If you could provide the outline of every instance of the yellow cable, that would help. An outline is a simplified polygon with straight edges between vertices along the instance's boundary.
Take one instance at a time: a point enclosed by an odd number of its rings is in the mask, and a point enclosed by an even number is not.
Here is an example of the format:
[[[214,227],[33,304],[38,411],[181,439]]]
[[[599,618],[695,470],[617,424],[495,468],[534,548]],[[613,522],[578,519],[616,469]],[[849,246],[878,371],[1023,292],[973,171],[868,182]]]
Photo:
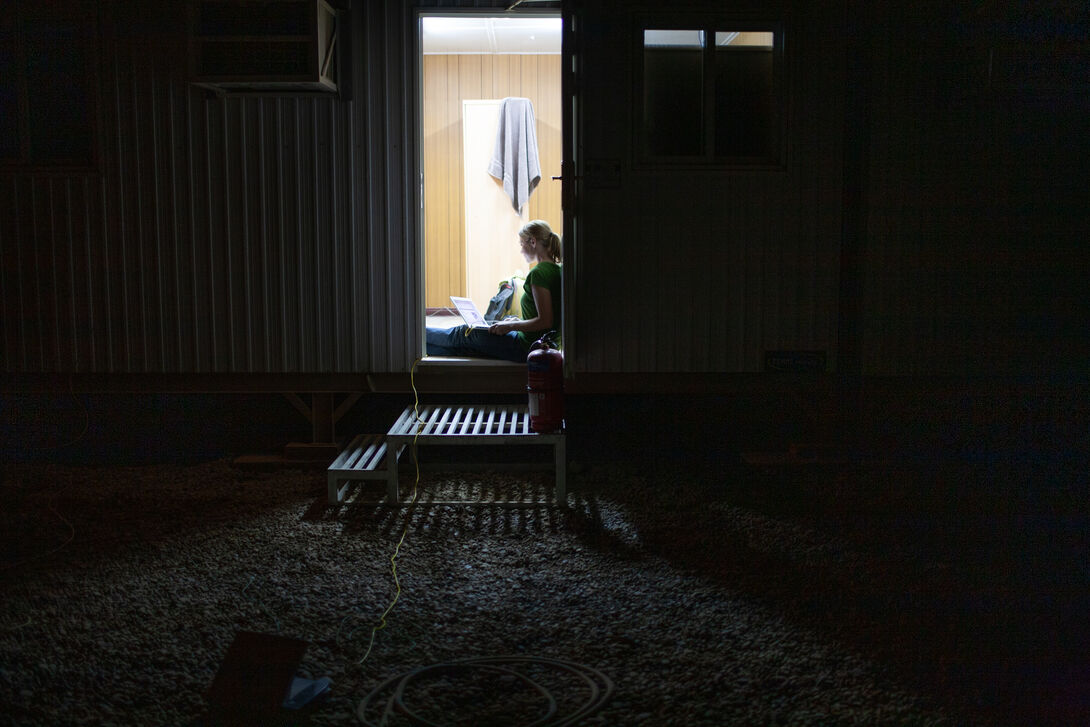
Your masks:
[[[68,529],[68,535],[60,545],[47,551],[36,554],[11,563],[0,565],[0,572],[10,570],[31,562],[45,558],[66,548],[74,539],[76,530],[72,523],[55,507],[54,503],[58,496],[72,485],[73,479],[73,474],[69,470],[68,477],[68,482],[52,493],[47,503],[47,507]]]
[[[411,499],[408,508],[408,513],[402,533],[390,559],[392,576],[395,584],[395,595],[381,615],[378,623],[373,627],[368,647],[362,658],[356,664],[362,664],[368,657],[372,649],[377,631],[386,628],[386,618],[399,600],[401,593],[401,588],[397,573],[397,560],[402,545],[406,537],[413,508],[417,499],[420,474],[420,470],[417,455],[417,440],[424,422],[419,418],[419,399],[415,384],[415,368],[422,359],[417,359],[412,366],[410,374],[410,381],[414,396],[414,405],[413,410],[417,425],[411,445],[411,454],[415,470],[415,476]],[[387,456],[397,456],[396,452],[392,453],[388,452]]]

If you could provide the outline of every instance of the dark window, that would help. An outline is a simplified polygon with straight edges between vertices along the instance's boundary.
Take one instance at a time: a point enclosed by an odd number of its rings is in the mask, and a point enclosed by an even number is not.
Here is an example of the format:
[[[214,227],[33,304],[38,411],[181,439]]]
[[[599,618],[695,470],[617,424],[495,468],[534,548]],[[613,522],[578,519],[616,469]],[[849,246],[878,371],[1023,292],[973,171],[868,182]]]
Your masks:
[[[781,113],[780,49],[782,34],[777,27],[766,25],[731,31],[707,28],[642,29],[642,125],[639,130],[643,160],[689,163],[772,163],[779,160]]]
[[[16,160],[20,158],[22,146],[22,115],[20,105],[23,94],[21,88],[20,60],[21,56],[14,33],[10,28],[0,26],[0,160]]]
[[[93,62],[92,54],[93,22],[85,17],[65,17],[63,13],[49,12],[35,17],[26,9],[12,17],[8,16],[0,30],[0,163],[40,166],[62,165],[87,166],[94,162],[92,74]]]
[[[645,30],[643,60],[643,102],[644,138],[647,154],[654,156],[702,155],[704,143],[704,86],[703,82],[704,54],[704,32],[691,30]]]

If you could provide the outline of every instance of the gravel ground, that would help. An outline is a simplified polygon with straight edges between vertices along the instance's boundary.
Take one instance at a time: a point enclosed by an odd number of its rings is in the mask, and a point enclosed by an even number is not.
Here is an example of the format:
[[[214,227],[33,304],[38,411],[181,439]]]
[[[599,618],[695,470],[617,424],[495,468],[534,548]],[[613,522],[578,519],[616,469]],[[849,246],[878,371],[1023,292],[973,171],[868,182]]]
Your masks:
[[[503,499],[541,501],[552,483],[548,473],[423,472],[421,498],[472,498],[480,504],[393,510],[368,504],[382,489],[367,484],[338,509],[324,506],[324,472],[242,470],[224,460],[185,466],[123,467],[4,466],[0,523],[0,725],[195,725],[204,723],[204,694],[236,630],[278,633],[309,641],[302,673],[332,678],[332,696],[296,720],[313,726],[359,724],[359,703],[387,680],[426,666],[510,655],[508,666],[431,670],[407,686],[402,701],[425,718],[450,725],[522,725],[541,715],[548,701],[521,677],[534,678],[556,701],[558,719],[591,705],[585,725],[976,724],[1086,722],[1085,636],[1073,614],[1087,606],[1085,567],[1075,580],[1065,574],[1067,552],[1050,540],[1041,547],[1064,562],[1043,574],[1039,560],[1022,561],[982,514],[979,529],[951,531],[940,514],[915,512],[891,495],[873,500],[874,487],[908,496],[918,474],[886,469],[746,479],[737,469],[648,473],[614,467],[573,468],[570,508],[498,506]],[[564,665],[602,675],[597,705],[584,677]],[[390,559],[404,533],[396,564],[401,593],[396,592]],[[384,628],[371,633],[396,594]],[[361,718],[377,724],[381,713],[373,709]],[[411,724],[403,715],[388,724]]]

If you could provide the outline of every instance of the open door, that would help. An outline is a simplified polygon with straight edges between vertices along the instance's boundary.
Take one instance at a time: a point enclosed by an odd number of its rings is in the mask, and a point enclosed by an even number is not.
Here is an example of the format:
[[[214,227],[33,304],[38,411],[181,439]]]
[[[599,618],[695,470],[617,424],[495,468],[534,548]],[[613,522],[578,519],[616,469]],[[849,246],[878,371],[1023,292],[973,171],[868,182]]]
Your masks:
[[[562,19],[561,52],[562,74],[561,80],[562,118],[561,200],[563,224],[563,302],[564,376],[570,379],[573,375],[578,336],[575,312],[578,304],[576,295],[580,253],[579,244],[579,232],[580,216],[578,207],[581,196],[581,175],[577,136],[580,128],[581,120],[578,92],[578,75],[582,59],[577,47],[576,18],[576,0],[562,0],[561,15]]]
[[[564,227],[562,198],[563,120],[562,21],[555,10],[515,12],[420,10],[420,141],[423,301],[426,324],[443,327],[461,322],[450,308],[450,296],[471,297],[483,311],[503,280],[529,271],[519,252],[517,230],[530,219],[546,219],[561,235]],[[504,198],[503,183],[487,172],[496,144],[499,103],[506,97],[528,98],[533,105],[541,179],[526,202],[517,212]]]

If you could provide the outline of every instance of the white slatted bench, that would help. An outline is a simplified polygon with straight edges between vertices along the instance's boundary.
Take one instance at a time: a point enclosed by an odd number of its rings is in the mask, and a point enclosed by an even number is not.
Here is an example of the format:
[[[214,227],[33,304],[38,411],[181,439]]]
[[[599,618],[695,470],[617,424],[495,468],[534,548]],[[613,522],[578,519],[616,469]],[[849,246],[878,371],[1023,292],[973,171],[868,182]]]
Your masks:
[[[327,491],[329,504],[334,505],[341,503],[348,486],[351,482],[365,480],[387,480],[387,444],[383,435],[377,434],[361,434],[354,438],[327,469]]]
[[[553,447],[555,469],[555,497],[558,504],[566,503],[566,442],[564,433],[536,433],[530,427],[530,417],[527,405],[440,405],[420,407],[417,414],[411,406],[405,409],[386,435],[387,451],[397,453],[386,457],[387,498],[391,504],[399,502],[398,481],[398,456],[403,449],[415,442],[417,446],[432,445],[545,445]]]

